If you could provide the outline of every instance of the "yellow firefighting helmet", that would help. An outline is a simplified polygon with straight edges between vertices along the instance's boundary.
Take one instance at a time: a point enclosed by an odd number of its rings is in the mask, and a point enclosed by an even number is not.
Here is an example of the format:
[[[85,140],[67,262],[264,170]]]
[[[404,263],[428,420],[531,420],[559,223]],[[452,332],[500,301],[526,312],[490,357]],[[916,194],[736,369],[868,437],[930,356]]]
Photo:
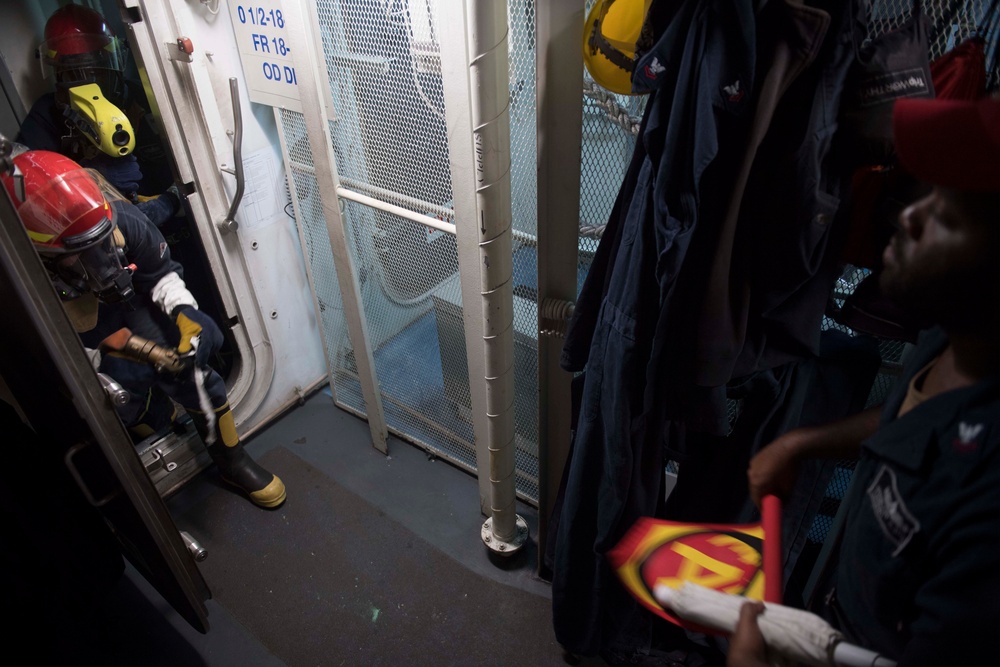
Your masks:
[[[635,47],[640,35],[646,13],[652,0],[596,0],[587,17],[583,37],[583,52],[585,65],[589,73],[598,84],[609,91],[624,95],[632,95],[631,77],[634,66]]]

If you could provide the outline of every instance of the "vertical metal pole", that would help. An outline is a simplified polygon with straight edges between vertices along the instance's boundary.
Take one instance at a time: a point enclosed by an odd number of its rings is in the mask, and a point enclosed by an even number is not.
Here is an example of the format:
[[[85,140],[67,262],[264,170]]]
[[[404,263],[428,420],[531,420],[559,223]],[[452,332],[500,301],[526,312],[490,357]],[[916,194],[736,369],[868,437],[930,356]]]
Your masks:
[[[469,40],[469,69],[475,161],[477,212],[476,227],[479,233],[481,287],[487,391],[487,405],[492,514],[483,525],[482,536],[485,544],[497,553],[508,554],[519,549],[527,539],[527,524],[516,515],[514,399],[513,293],[512,220],[510,178],[511,158],[510,153],[509,78],[507,4],[505,0],[469,0],[467,17]]]
[[[570,375],[558,366],[564,338],[547,332],[563,331],[565,322],[553,321],[546,316],[566,312],[577,296],[577,281],[581,163],[583,59],[581,49],[581,33],[584,23],[584,4],[578,0],[550,0],[536,4],[538,195],[538,244],[537,248],[539,321],[538,353],[539,467],[539,545],[545,545],[548,535],[549,520],[569,449],[571,424]],[[539,570],[544,550],[539,548]],[[560,302],[566,305],[561,308],[548,306]]]
[[[466,331],[469,356],[477,349],[483,354],[483,370],[486,384],[485,401],[490,490],[490,514],[480,531],[483,541],[494,553],[508,555],[515,553],[527,541],[527,524],[516,513],[513,342],[512,246],[511,241],[509,84],[507,10],[506,1],[468,0],[465,4],[465,25],[462,30],[468,39],[464,55],[453,51],[450,55],[468,63],[466,95],[457,84],[445,82],[446,98],[452,84],[459,99],[468,99],[472,135],[475,217],[458,220],[456,224],[460,248],[460,262],[465,257],[466,265],[462,269],[463,299],[466,323],[479,307],[481,320],[482,342],[474,342],[468,327]],[[467,270],[472,259],[478,264],[478,275]],[[478,284],[479,297],[465,298],[474,293],[473,284]],[[460,130],[449,123],[450,135]],[[458,71],[452,71],[450,78],[459,78]],[[484,461],[479,457],[478,468],[482,470]],[[472,237],[477,246],[473,254]]]
[[[484,515],[490,515],[490,479],[488,466],[483,464],[489,460],[486,397],[485,363],[482,347],[484,324],[478,305],[481,301],[479,275],[479,253],[478,236],[474,228],[476,217],[476,185],[470,102],[470,85],[468,73],[468,39],[466,33],[466,13],[465,0],[445,0],[438,16],[442,25],[441,34],[448,37],[440,42],[441,64],[455,220],[464,328],[481,510]]]
[[[315,33],[317,22],[313,3],[291,0],[290,4],[296,5],[298,19],[285,22],[292,42],[297,47],[292,49],[305,122],[314,164],[315,176],[321,199],[343,303],[345,316],[357,366],[368,421],[374,447],[383,453],[387,452],[387,429],[379,387],[376,375],[367,324],[345,225],[339,209],[336,193],[339,182],[326,108],[328,79],[321,44]]]

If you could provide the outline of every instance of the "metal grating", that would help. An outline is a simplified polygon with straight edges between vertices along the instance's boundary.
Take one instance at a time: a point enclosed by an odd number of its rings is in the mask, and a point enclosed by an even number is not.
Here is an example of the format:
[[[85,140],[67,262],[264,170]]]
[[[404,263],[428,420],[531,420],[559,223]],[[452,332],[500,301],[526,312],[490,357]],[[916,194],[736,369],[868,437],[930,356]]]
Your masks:
[[[640,119],[645,106],[647,96],[621,96],[604,90],[585,74],[582,128],[581,165],[579,271],[583,276],[587,272],[618,193],[634,149]]]
[[[336,117],[330,125],[341,186],[409,210],[459,224],[454,218],[436,15],[445,9],[434,0],[325,0],[315,5]],[[455,237],[360,203],[341,201],[389,430],[472,472],[476,465]],[[533,238],[536,226],[534,8],[533,0],[513,0],[509,3],[511,100],[513,223],[520,239],[514,246],[515,302],[515,421],[517,440],[517,491],[520,498],[537,504],[537,274]],[[310,170],[312,163],[304,128],[288,122],[289,113],[284,111],[283,129],[293,164],[291,172],[300,191],[303,232],[319,298],[339,402],[356,410],[361,393],[338,298],[324,292],[337,287],[326,231]]]
[[[845,460],[837,462],[831,478],[809,530],[806,541],[817,545],[823,542],[833,526],[838,509],[850,486],[856,460]]]
[[[866,409],[881,404],[886,398],[902,368],[902,357],[907,345],[901,341],[886,339],[879,339],[879,346],[882,365],[876,377],[866,403]],[[847,264],[837,281],[831,296],[833,304],[838,308],[842,307],[847,297],[851,295],[860,283],[871,274],[870,270]],[[822,329],[835,329],[853,336],[857,333],[850,328],[833,320],[829,317],[823,317]]]
[[[357,370],[354,364],[353,352],[347,331],[339,285],[317,183],[312,169],[313,161],[302,114],[282,108],[281,113],[282,131],[289,149],[287,172],[291,176],[298,207],[298,223],[304,242],[303,250],[310,270],[322,325],[326,359],[332,374],[337,404],[352,411],[365,415],[365,405],[357,379]]]
[[[431,3],[351,0],[316,3],[323,49],[337,120],[330,125],[341,186],[392,204],[454,222],[440,64]],[[461,406],[469,404],[468,377],[459,375],[448,377],[446,395],[444,370],[465,367],[464,333],[459,292],[452,290],[459,317],[449,319],[449,341],[463,340],[460,350],[439,341],[435,300],[458,270],[455,237],[358,203],[341,201],[347,230],[387,423],[391,431],[464,468],[476,469],[470,415],[461,416]]]
[[[343,0],[316,3],[330,85],[338,120],[333,129],[338,172],[344,186],[364,192],[398,205],[424,214],[440,206],[450,210],[451,187],[439,51],[433,24],[432,3],[423,1],[408,3],[398,0]],[[429,208],[421,211],[413,200],[425,202]]]
[[[513,230],[522,233],[515,236],[513,244],[514,314],[515,340],[514,354],[515,374],[515,425],[517,488],[521,496],[537,503],[538,493],[538,445],[537,282],[537,254],[535,244],[530,240],[537,235],[537,148],[535,22],[534,0],[508,0],[508,59],[509,67],[512,218]]]
[[[375,366],[383,401],[387,424],[392,431],[468,470],[476,470],[465,354],[464,333],[455,236],[444,234],[430,243],[422,240],[427,228],[412,221],[353,202],[345,202],[345,222],[354,233],[352,250],[356,260],[363,308],[367,316]],[[408,271],[428,269],[422,281],[408,287],[402,281]]]
[[[327,0],[316,4],[321,37],[337,118],[330,124],[342,186],[411,210],[454,222],[437,28],[439,0]],[[451,376],[466,367],[454,239],[443,233],[352,202],[344,207],[386,413],[393,431],[470,470],[475,468],[467,376]],[[508,0],[511,137],[514,247],[516,429],[519,498],[537,502],[537,260],[532,240],[537,228],[534,0]],[[609,94],[588,81],[584,90],[579,276],[586,274],[633,150],[637,126],[646,98]],[[291,170],[302,204],[302,226],[319,299],[339,403],[352,409],[364,411],[345,325],[325,227],[309,168],[312,164],[300,117],[284,110],[283,124],[292,160],[304,168]],[[459,419],[443,414],[431,417],[407,391],[422,380],[441,378],[443,402]],[[889,29],[909,12],[910,2],[875,3],[875,31]],[[938,37],[931,55],[939,55],[964,35],[963,26]],[[404,365],[384,361],[397,349],[409,349],[416,359]],[[940,3],[930,3],[928,14],[941,13]],[[970,1],[972,16],[986,3]],[[457,307],[459,318],[442,314]]]
[[[1000,28],[996,18],[989,15],[992,0],[924,0],[921,4],[923,13],[929,18],[931,25],[929,52],[932,60],[942,55],[970,37],[977,35],[985,37],[987,45],[987,63],[995,63],[998,51],[998,32]],[[914,0],[872,0],[869,18],[868,38],[872,38],[897,28],[909,17],[914,6]],[[1000,83],[1000,71],[994,68],[987,73],[988,89],[992,89]]]

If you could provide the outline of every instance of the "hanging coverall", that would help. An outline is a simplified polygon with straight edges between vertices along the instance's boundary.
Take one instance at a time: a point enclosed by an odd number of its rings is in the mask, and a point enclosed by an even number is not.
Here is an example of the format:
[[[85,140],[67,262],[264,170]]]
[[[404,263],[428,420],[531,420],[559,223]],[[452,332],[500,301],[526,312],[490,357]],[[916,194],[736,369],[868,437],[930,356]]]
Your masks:
[[[561,645],[589,656],[611,645],[636,606],[617,583],[604,555],[639,516],[663,516],[664,453],[697,456],[707,436],[721,442],[731,429],[726,407],[730,392],[743,391],[760,408],[740,425],[746,436],[733,446],[748,450],[727,459],[745,486],[745,463],[755,442],[763,443],[793,423],[779,413],[795,375],[792,361],[818,354],[820,321],[832,281],[823,289],[835,244],[827,242],[836,201],[824,195],[826,155],[836,121],[836,105],[852,56],[840,39],[849,16],[841,3],[800,3],[689,0],[677,8],[655,46],[637,60],[632,90],[652,90],[636,151],[570,327],[561,364],[567,371],[587,371],[558,524],[553,572],[554,624]],[[777,123],[788,91],[809,105],[794,128]],[[783,198],[780,217],[772,220],[740,213]],[[767,246],[750,245],[764,255],[747,255],[741,237],[779,239],[768,264]],[[719,298],[697,299],[694,295],[712,281],[727,286]],[[779,188],[765,172],[777,168],[795,177]],[[713,312],[735,315],[712,330]],[[810,241],[817,255],[792,260]],[[768,140],[770,128],[792,135],[783,141]],[[783,144],[800,140],[799,152],[783,153]],[[694,484],[705,488],[717,481],[710,474]],[[695,470],[682,461],[679,478]],[[753,206],[742,207],[744,194],[753,199]],[[697,279],[718,265],[719,273]]]

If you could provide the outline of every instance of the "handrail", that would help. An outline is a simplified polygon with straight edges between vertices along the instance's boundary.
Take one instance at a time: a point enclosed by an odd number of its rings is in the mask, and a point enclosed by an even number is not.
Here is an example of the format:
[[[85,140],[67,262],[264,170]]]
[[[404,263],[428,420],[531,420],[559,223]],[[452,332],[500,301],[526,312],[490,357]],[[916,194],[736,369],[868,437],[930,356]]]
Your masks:
[[[243,128],[240,99],[238,85],[238,80],[234,77],[229,78],[235,127],[233,142],[235,176],[237,183],[237,188],[226,217],[221,224],[221,229],[225,232],[238,230],[238,223],[234,217],[243,197],[245,185],[244,168],[242,158],[242,140]]]

